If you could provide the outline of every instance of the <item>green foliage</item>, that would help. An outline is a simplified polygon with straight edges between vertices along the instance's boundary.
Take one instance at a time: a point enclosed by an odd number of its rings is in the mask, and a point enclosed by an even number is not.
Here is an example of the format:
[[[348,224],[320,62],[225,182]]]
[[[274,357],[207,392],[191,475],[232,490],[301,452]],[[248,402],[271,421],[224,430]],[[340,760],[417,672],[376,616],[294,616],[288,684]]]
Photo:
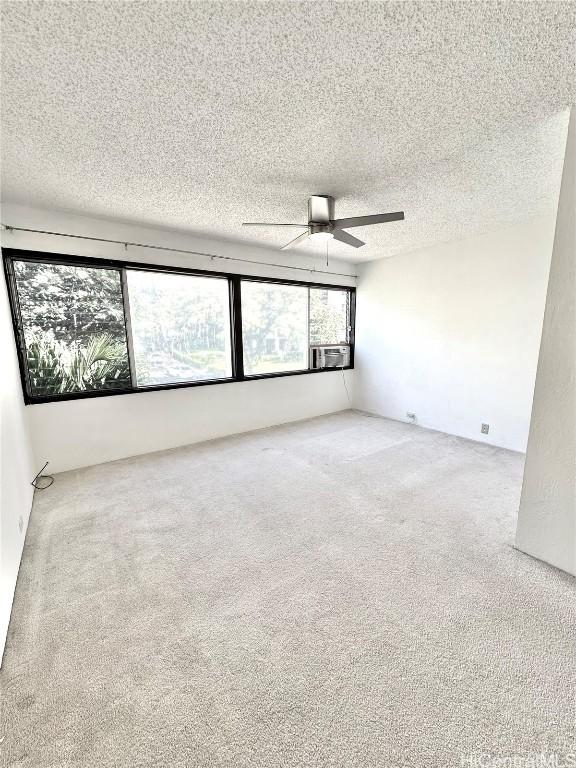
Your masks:
[[[308,294],[306,289],[301,287],[248,282],[243,285],[242,294],[242,310],[245,368],[250,373],[258,373],[264,371],[303,367],[307,364],[308,341],[307,334]]]
[[[62,387],[64,380],[64,372],[62,364],[62,356],[57,342],[50,342],[38,334],[28,342],[27,347],[28,367],[33,394],[54,394],[65,391]]]
[[[228,330],[224,319],[228,313],[228,287],[225,281],[178,275],[131,272],[128,277],[131,312],[138,350],[148,355],[157,353],[161,350],[168,350],[172,356],[177,352],[190,353],[199,350],[219,350],[224,352],[226,344],[225,339]]]
[[[348,340],[347,326],[348,322],[348,294],[342,291],[330,291],[313,288],[310,292],[310,344],[345,344]]]
[[[230,334],[228,322],[229,306],[229,293],[227,281],[220,279],[208,279],[184,275],[155,273],[142,271],[128,271],[128,283],[135,359],[138,384],[144,385],[225,376],[230,369]]]
[[[69,392],[114,389],[130,386],[130,379],[124,325],[124,308],[119,270],[23,261],[16,261],[14,267],[20,308],[25,334],[32,395],[49,395]]]
[[[119,270],[94,268],[23,261],[14,264],[21,314],[26,329],[41,329],[57,340],[65,342],[86,342],[95,335],[109,334],[117,341],[124,339],[124,311]]]
[[[107,334],[92,337],[86,344],[67,345],[37,331],[27,340],[28,366],[34,394],[47,395],[68,392],[121,388],[130,384],[129,369],[125,347]]]

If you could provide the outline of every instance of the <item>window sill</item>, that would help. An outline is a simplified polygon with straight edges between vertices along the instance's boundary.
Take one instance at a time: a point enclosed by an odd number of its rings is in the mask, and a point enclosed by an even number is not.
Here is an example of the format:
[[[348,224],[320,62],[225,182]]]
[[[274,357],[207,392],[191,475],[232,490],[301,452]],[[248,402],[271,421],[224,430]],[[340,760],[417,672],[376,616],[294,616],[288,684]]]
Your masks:
[[[190,388],[232,383],[237,383],[310,374],[317,374],[338,371],[353,370],[355,366],[351,365],[341,368],[307,369],[295,371],[258,374],[248,376],[206,380],[131,388],[113,391],[109,390],[101,391],[84,391],[68,393],[60,395],[32,396],[26,394],[24,400],[26,405],[32,405],[102,397],[113,397],[121,395]]]

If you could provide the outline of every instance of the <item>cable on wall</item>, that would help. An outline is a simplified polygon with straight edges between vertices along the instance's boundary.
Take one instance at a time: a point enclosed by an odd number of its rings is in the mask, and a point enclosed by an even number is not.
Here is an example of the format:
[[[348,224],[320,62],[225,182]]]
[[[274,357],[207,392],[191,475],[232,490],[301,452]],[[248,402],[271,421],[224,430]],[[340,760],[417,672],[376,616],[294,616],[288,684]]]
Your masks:
[[[127,250],[129,246],[137,248],[143,248],[206,257],[212,260],[216,259],[248,263],[263,266],[301,271],[309,273],[339,276],[356,279],[356,275],[311,268],[292,266],[235,257],[164,246],[141,243],[122,240],[118,240],[88,236],[18,227],[2,224],[5,231],[10,232],[23,232],[99,242],[121,245]]]
[[[342,374],[342,379],[347,398],[350,410],[355,410],[352,403],[348,388],[345,377],[345,369],[343,364],[341,368]]]
[[[372,418],[381,420],[385,418],[377,414],[374,414],[354,408],[350,395],[346,381],[345,374],[345,369],[343,365],[340,369],[342,373],[342,379],[348,402],[351,411],[356,414],[368,418]]]

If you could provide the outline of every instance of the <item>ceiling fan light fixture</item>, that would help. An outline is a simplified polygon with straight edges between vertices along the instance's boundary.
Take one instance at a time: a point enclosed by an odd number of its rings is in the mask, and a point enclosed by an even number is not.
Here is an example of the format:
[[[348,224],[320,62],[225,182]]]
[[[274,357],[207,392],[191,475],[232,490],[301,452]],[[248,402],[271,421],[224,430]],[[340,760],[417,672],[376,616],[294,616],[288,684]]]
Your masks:
[[[329,231],[317,231],[319,232],[314,232],[309,235],[310,239],[311,239],[315,242],[326,242],[334,237],[333,233]]]

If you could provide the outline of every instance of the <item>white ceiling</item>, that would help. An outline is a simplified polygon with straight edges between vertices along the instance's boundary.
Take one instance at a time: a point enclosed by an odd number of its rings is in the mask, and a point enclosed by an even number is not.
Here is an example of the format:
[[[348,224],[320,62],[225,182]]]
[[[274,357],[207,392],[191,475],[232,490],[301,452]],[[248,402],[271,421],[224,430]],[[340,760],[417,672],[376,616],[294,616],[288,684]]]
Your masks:
[[[284,232],[241,229],[242,220],[305,221],[309,194],[334,194],[337,217],[404,209],[406,221],[353,231],[369,244],[358,250],[334,243],[333,257],[371,259],[409,251],[421,246],[462,237],[553,212],[559,187],[567,107],[576,101],[576,3],[397,2],[172,2],[2,2],[2,188],[5,201],[177,228],[199,234],[278,245],[291,238]]]

